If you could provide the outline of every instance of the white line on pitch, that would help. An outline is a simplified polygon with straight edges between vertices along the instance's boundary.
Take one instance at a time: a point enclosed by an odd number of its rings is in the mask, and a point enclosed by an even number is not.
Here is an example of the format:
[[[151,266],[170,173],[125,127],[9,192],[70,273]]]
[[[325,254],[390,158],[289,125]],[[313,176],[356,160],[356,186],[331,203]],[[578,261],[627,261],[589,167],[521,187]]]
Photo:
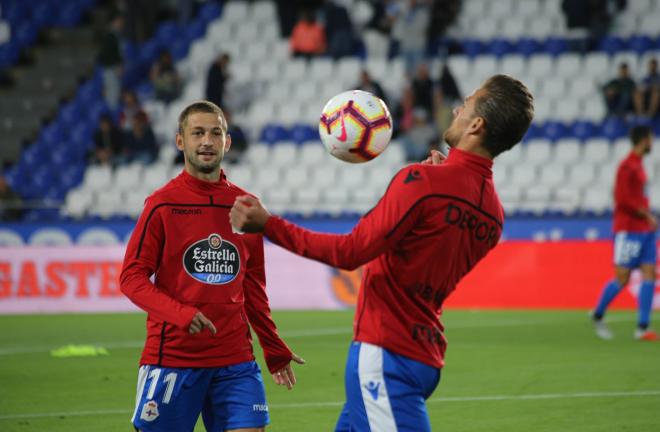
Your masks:
[[[426,401],[430,403],[472,402],[497,401],[516,401],[562,399],[591,398],[634,397],[647,397],[660,396],[660,390],[647,390],[645,391],[623,391],[601,392],[561,393],[514,395],[472,396],[444,397],[433,398]],[[11,420],[35,418],[64,417],[73,417],[124,414],[130,414],[133,410],[123,409],[108,409],[106,410],[97,410],[64,412],[42,413],[33,413],[0,415],[0,420]],[[270,409],[294,409],[316,407],[321,408],[342,406],[344,402],[332,401],[324,402],[289,403],[283,404],[270,404]]]
[[[564,321],[550,320],[531,320],[518,319],[516,320],[492,321],[485,323],[478,322],[450,324],[446,326],[448,330],[457,329],[487,328],[502,327],[534,326],[539,325],[555,325],[560,324]],[[285,331],[280,334],[284,338],[289,338],[327,336],[348,334],[352,333],[351,327],[332,327],[312,330],[299,330]],[[0,356],[36,353],[44,353],[61,346],[44,345],[44,346],[11,347],[7,348],[0,348]],[[136,341],[106,342],[76,342],[73,344],[81,344],[99,346],[107,348],[142,348],[144,345],[144,340]],[[634,317],[619,316],[607,318],[609,322],[631,321],[635,319]]]

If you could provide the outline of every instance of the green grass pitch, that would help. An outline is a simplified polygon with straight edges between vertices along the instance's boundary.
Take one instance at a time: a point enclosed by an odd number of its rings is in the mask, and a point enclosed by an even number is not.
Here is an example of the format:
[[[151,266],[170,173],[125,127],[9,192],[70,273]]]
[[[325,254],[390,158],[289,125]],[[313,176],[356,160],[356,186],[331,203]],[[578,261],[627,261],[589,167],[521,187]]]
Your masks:
[[[624,431],[647,432],[660,431],[660,343],[640,342],[632,340],[635,312],[614,312],[607,316],[617,337],[611,341],[601,341],[595,337],[585,311],[461,311],[449,310],[444,317],[449,346],[441,383],[428,403],[433,430],[461,432]],[[68,314],[59,315],[0,316],[0,431],[131,431],[129,420],[134,404],[138,360],[144,336],[144,314]],[[307,360],[307,365],[295,368],[299,382],[292,392],[274,385],[269,375],[265,377],[271,413],[270,431],[331,431],[343,401],[343,368],[351,333],[352,311],[334,312],[307,311],[299,312],[278,311],[273,314],[282,334],[293,349]],[[107,348],[109,356],[54,358],[49,350],[68,344],[95,344]],[[264,368],[259,351],[257,357]]]

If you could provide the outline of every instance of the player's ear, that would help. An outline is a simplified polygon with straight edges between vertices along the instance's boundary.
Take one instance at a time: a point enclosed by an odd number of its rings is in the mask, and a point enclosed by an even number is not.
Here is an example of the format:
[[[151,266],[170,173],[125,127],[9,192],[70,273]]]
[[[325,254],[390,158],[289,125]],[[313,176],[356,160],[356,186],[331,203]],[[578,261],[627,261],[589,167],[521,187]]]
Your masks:
[[[175,139],[177,149],[181,150],[182,152],[184,148],[183,137],[181,133],[177,133],[176,136],[176,141]]]
[[[467,129],[467,133],[473,135],[478,135],[484,132],[485,132],[485,122],[484,118],[479,116],[475,116],[470,122]]]
[[[224,151],[225,153],[230,150],[231,144],[231,136],[228,132],[227,134],[226,132],[225,137]]]

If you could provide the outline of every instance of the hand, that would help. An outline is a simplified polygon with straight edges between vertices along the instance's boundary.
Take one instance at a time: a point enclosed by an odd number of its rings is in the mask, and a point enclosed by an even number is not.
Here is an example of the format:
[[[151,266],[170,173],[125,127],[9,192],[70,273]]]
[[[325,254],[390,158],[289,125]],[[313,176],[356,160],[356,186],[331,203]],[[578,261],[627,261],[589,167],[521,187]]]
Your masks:
[[[200,312],[197,312],[194,316],[189,326],[189,333],[194,335],[202,331],[205,327],[209,329],[214,336],[217,332],[217,331],[213,323]]]
[[[296,383],[296,378],[290,363],[287,366],[279,370],[272,374],[274,380],[277,385],[285,385],[290,391]],[[292,353],[292,361],[303,365],[306,361],[294,353]]]
[[[247,195],[237,197],[229,214],[231,224],[234,229],[242,232],[255,233],[263,231],[265,225],[271,214],[266,210],[258,199]]]
[[[437,150],[431,150],[429,157],[420,163],[424,164],[433,165],[437,165],[441,164],[446,160],[446,156],[439,151]]]
[[[654,231],[658,229],[658,223],[657,219],[653,214],[649,213],[647,216],[647,220],[648,220],[651,226]]]

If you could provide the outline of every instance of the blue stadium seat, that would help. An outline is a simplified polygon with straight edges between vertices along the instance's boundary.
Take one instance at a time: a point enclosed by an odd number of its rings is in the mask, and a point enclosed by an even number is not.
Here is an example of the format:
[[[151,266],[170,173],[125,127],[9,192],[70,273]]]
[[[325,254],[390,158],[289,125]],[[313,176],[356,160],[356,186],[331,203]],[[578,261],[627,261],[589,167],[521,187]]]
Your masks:
[[[581,120],[576,120],[570,127],[570,135],[578,139],[584,140],[601,135],[598,126],[589,121]]]
[[[604,120],[601,125],[601,130],[602,136],[610,140],[614,140],[621,137],[625,137],[628,132],[628,125],[621,119],[615,117],[611,117]]]
[[[568,45],[567,40],[561,37],[549,37],[544,41],[543,45],[545,52],[555,56],[562,54],[568,50]]]
[[[318,130],[315,128],[305,124],[295,124],[290,130],[290,139],[299,144],[308,141],[315,140],[319,140]]]
[[[56,24],[61,27],[68,28],[74,27],[80,20],[83,11],[85,7],[77,2],[70,1],[63,4],[59,10],[56,20]]]
[[[172,45],[170,45],[170,50],[173,60],[178,61],[184,58],[188,53],[189,48],[190,44],[189,40],[181,38],[174,41]]]
[[[78,186],[82,181],[84,177],[85,167],[84,163],[80,162],[81,163],[75,163],[71,165],[59,173],[60,185],[67,191],[72,188]]]
[[[10,23],[13,28],[28,18],[27,2],[18,2],[14,1],[7,4],[8,5],[3,5],[2,14],[3,18]]]
[[[483,53],[484,51],[483,45],[481,41],[474,39],[464,39],[462,43],[463,52],[470,57],[474,57],[478,55]]]
[[[514,45],[509,41],[505,39],[501,38],[496,38],[491,41],[488,45],[487,50],[492,54],[498,57],[501,57],[507,54],[514,53],[515,49]]]
[[[205,25],[206,25],[217,18],[221,16],[222,12],[222,7],[218,3],[210,1],[206,1],[208,2],[203,3],[201,7],[198,15],[200,19],[204,21]]]
[[[621,37],[612,35],[608,35],[600,39],[597,45],[599,50],[607,53],[610,55],[614,54],[619,51],[626,49],[625,41]]]
[[[268,124],[262,129],[261,133],[260,140],[268,144],[272,145],[279,141],[291,140],[288,132],[283,126],[274,124]]]
[[[14,64],[18,58],[20,53],[20,49],[17,43],[13,41],[9,41],[9,42],[0,46],[0,68],[4,68]]]
[[[181,30],[174,21],[167,21],[159,25],[154,36],[157,42],[160,47],[171,47],[176,40],[181,38],[180,37]]]
[[[35,23],[31,21],[24,21],[17,26],[15,32],[13,31],[12,39],[16,43],[18,47],[23,48],[30,46],[37,38],[39,29]]]
[[[530,38],[520,38],[515,45],[515,48],[517,52],[525,56],[529,56],[537,53],[542,51],[541,44],[536,39]]]
[[[523,136],[523,141],[526,142],[529,140],[540,138],[544,137],[543,133],[543,128],[537,124],[536,123],[532,123],[528,129],[528,130],[524,137]]]
[[[640,55],[655,48],[655,42],[648,36],[644,36],[637,35],[630,37],[627,44],[629,49],[636,52]]]
[[[543,126],[543,134],[548,140],[555,141],[559,139],[563,138],[567,136],[567,129],[565,125],[561,122],[555,121],[547,121]]]
[[[48,25],[54,24],[57,18],[58,14],[56,10],[54,2],[44,1],[40,2],[36,2],[32,6],[32,23],[38,28]]]
[[[206,23],[203,21],[198,19],[189,24],[185,30],[185,37],[188,42],[191,43],[195,40],[204,36],[206,32]]]
[[[58,117],[58,121],[62,126],[66,128],[70,128],[74,126],[80,119],[82,117],[82,113],[79,105],[74,101],[68,103],[60,109]]]

